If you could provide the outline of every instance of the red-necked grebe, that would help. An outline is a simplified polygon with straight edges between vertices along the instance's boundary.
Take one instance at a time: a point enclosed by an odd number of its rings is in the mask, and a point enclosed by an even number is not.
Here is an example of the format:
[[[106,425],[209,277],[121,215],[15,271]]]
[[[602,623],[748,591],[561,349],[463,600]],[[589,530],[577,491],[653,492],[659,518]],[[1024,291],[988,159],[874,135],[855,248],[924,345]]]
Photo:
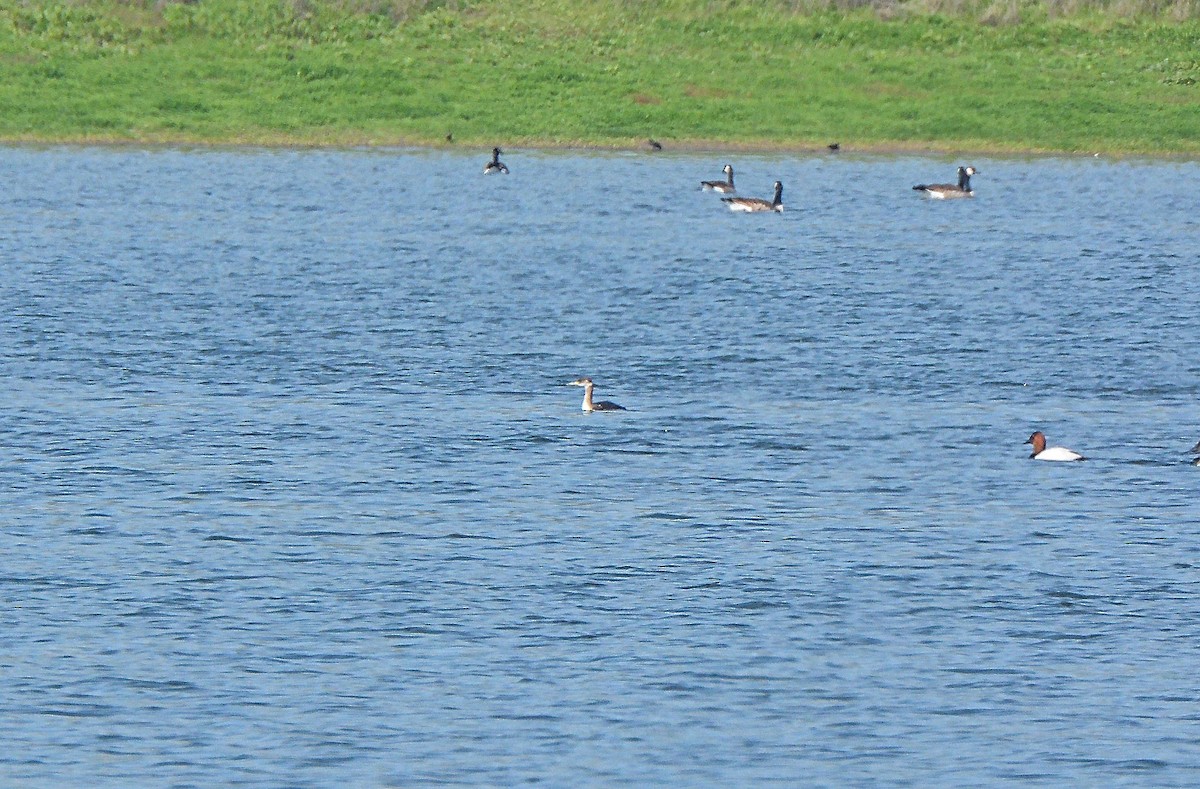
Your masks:
[[[584,395],[581,409],[585,412],[626,410],[625,408],[611,401],[603,401],[593,402],[594,382],[589,377],[583,377],[569,383],[568,385],[576,386],[580,386],[584,388]]]

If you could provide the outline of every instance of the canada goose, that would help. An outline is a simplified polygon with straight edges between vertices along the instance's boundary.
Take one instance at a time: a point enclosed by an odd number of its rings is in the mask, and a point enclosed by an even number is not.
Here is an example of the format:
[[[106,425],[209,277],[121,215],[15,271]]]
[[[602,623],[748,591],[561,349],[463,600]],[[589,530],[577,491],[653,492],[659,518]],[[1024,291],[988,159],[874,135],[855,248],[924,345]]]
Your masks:
[[[502,152],[498,147],[494,147],[491,161],[485,167],[483,171],[485,175],[497,173],[508,174],[510,170],[498,159]]]
[[[774,196],[772,201],[756,198],[745,198],[741,197],[729,198],[721,198],[727,204],[731,211],[740,212],[752,212],[769,211],[782,212],[783,208],[782,199],[782,183],[777,180],[774,184]]]
[[[913,185],[913,190],[926,192],[931,198],[940,199],[973,197],[974,193],[970,185],[970,177],[979,173],[976,169],[970,166],[965,167],[961,166],[957,168],[958,180],[957,184],[925,184]]]
[[[611,401],[605,401],[593,402],[594,382],[588,377],[583,377],[568,383],[568,385],[576,386],[580,386],[584,388],[584,396],[582,404],[582,410],[589,413],[596,411],[607,411],[626,410],[625,408]]]
[[[1071,450],[1061,447],[1053,447],[1047,448],[1045,435],[1040,431],[1035,431],[1025,443],[1032,445],[1033,451],[1029,458],[1046,461],[1077,461],[1086,459],[1081,455]]]
[[[726,180],[722,181],[713,180],[701,182],[701,188],[706,191],[715,191],[721,193],[730,194],[735,192],[733,170],[731,165],[727,164],[722,168],[722,172],[726,174]]]

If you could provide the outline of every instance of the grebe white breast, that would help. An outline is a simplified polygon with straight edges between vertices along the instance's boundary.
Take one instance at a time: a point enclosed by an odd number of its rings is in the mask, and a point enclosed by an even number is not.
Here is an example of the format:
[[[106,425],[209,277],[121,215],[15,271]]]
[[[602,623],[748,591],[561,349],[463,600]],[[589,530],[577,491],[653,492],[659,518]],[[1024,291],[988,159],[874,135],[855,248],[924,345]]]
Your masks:
[[[502,152],[498,147],[494,147],[491,161],[485,167],[483,171],[485,175],[497,173],[504,174],[508,174],[510,170],[498,159]]]
[[[756,198],[737,197],[733,198],[721,198],[727,204],[731,211],[738,212],[758,212],[767,211],[782,212],[783,208],[782,199],[782,184],[779,180],[774,185],[774,196],[772,201]]]
[[[584,388],[584,395],[582,405],[582,410],[589,413],[595,411],[611,411],[626,410],[624,407],[610,401],[593,401],[594,383],[589,377],[583,377],[567,384],[574,386],[580,386]]]
[[[706,191],[715,191],[719,193],[731,194],[735,192],[733,169],[731,165],[727,164],[721,169],[726,175],[726,180],[722,181],[701,181],[701,188]]]
[[[965,167],[961,166],[957,169],[958,179],[957,184],[921,184],[912,186],[913,190],[926,192],[932,199],[966,198],[973,197],[974,193],[970,185],[970,177],[979,173],[974,167],[970,166]]]
[[[1047,448],[1045,435],[1040,431],[1035,431],[1025,443],[1032,445],[1033,451],[1029,458],[1046,461],[1077,461],[1086,459],[1081,455],[1071,450],[1061,447],[1053,447]]]

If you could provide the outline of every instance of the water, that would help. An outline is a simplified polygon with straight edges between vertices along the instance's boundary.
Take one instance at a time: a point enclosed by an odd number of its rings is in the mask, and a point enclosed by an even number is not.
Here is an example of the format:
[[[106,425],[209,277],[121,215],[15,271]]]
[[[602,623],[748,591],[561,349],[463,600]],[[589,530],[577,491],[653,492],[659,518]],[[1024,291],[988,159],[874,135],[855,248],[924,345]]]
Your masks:
[[[909,190],[913,183],[952,179],[956,161],[931,157],[505,153],[511,176],[480,177],[488,152],[116,150],[0,148],[7,197],[1,206],[0,535],[0,782],[6,786],[823,785],[1188,785],[1200,781],[1200,524],[1186,451],[1200,436],[1200,223],[1195,210],[1196,162],[975,158],[977,200],[938,204]],[[769,196],[772,180],[784,181],[784,215],[733,215],[695,186],[732,160],[742,194]],[[1022,443],[1035,428],[1092,458],[1085,464],[1033,464]],[[628,413],[584,415],[569,381],[584,374]]]

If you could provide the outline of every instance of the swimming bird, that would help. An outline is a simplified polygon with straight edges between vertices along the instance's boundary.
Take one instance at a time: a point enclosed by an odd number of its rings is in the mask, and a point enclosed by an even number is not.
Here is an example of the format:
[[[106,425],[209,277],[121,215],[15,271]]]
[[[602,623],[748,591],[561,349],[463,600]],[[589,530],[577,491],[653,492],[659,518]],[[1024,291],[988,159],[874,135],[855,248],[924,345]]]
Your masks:
[[[913,190],[926,192],[931,198],[940,199],[974,197],[974,192],[970,185],[970,177],[979,173],[973,166],[960,166],[957,171],[958,177],[958,184],[925,184],[913,185]]]
[[[502,152],[498,147],[494,147],[491,161],[485,167],[483,171],[485,175],[497,173],[508,174],[510,170],[498,159]]]
[[[1071,450],[1061,447],[1046,447],[1046,439],[1042,431],[1035,431],[1025,443],[1032,445],[1033,449],[1030,459],[1049,461],[1074,461],[1085,460],[1083,456]]]
[[[713,180],[701,182],[701,188],[706,191],[717,191],[715,192],[730,194],[735,192],[733,170],[731,165],[727,164],[721,169],[727,176],[726,181]]]
[[[1200,455],[1200,442],[1197,443],[1190,451],[1191,454],[1195,454]]]
[[[580,386],[584,388],[584,395],[582,405],[582,410],[589,413],[595,411],[607,411],[626,410],[625,408],[611,401],[605,401],[593,402],[594,382],[588,377],[583,377],[567,384],[574,386]]]
[[[727,204],[731,211],[738,212],[752,212],[769,211],[782,212],[783,208],[782,199],[782,183],[777,180],[774,184],[774,197],[772,201],[756,198],[744,198],[740,197],[730,198],[721,198]]]

